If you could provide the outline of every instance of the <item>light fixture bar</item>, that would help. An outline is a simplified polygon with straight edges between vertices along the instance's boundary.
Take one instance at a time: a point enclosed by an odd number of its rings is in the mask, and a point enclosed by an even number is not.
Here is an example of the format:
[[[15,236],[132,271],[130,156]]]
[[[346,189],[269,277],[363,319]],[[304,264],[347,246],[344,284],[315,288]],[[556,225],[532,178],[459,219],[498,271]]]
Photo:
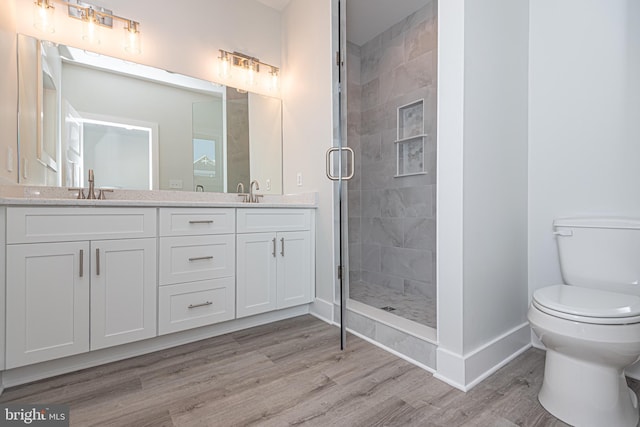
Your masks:
[[[235,51],[233,52],[226,51],[222,49],[219,49],[220,53],[220,59],[224,61],[225,60],[230,60],[231,65],[242,68],[246,69],[250,69],[253,67],[254,72],[260,72],[260,66],[263,66],[269,69],[271,74],[277,75],[279,71],[278,67],[262,62],[258,58]]]
[[[113,20],[115,16],[113,15],[112,11],[99,6],[77,0],[75,3],[71,2],[62,2],[67,4],[68,16],[80,20],[85,20],[92,16],[95,18],[95,23],[101,26],[111,28],[113,27]]]

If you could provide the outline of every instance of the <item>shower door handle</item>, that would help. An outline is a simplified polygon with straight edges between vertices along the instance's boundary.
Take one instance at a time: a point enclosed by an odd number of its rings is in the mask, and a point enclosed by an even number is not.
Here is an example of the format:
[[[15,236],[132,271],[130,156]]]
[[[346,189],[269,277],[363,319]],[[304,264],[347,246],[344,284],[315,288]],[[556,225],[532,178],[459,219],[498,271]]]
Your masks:
[[[354,165],[355,158],[354,151],[349,147],[344,147],[340,148],[334,147],[327,150],[326,155],[326,174],[329,179],[333,181],[344,180],[350,180],[354,177],[355,171],[355,163]],[[349,154],[351,158],[350,166],[351,165],[350,171],[347,176],[333,175],[331,172],[331,157],[334,152],[337,152],[341,154],[343,150]],[[349,164],[349,162],[346,163]]]

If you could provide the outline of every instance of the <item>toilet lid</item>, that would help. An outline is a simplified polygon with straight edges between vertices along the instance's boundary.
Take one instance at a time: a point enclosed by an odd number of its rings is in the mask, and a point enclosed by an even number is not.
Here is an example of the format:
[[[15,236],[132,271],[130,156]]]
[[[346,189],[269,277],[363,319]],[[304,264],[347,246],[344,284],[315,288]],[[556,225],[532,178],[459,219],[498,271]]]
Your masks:
[[[533,299],[536,305],[555,311],[569,315],[596,318],[617,318],[623,323],[627,318],[640,316],[640,296],[606,291],[588,288],[564,285],[556,285],[539,289],[534,292]]]

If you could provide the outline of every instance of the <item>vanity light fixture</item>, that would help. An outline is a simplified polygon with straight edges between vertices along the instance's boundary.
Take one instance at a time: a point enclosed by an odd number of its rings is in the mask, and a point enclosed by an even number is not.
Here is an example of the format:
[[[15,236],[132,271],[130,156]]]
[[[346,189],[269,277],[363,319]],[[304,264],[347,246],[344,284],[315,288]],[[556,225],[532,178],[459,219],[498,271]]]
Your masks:
[[[219,58],[220,62],[220,76],[226,79],[232,78],[232,68],[234,67],[242,71],[245,76],[245,83],[250,86],[253,86],[264,80],[266,88],[273,91],[277,90],[278,82],[279,68],[275,66],[262,62],[258,58],[238,52],[230,52],[220,49],[220,54]],[[269,78],[261,77],[261,68],[268,70]]]
[[[68,16],[83,21],[82,39],[98,45],[101,41],[101,33],[103,28],[113,29],[115,21],[123,23],[124,31],[124,47],[127,52],[134,54],[141,53],[141,44],[139,27],[140,23],[131,19],[115,15],[112,11],[96,5],[79,0],[70,1],[64,0],[34,0],[34,26],[42,31],[53,32],[53,24],[54,8],[53,3],[57,3],[67,6]]]

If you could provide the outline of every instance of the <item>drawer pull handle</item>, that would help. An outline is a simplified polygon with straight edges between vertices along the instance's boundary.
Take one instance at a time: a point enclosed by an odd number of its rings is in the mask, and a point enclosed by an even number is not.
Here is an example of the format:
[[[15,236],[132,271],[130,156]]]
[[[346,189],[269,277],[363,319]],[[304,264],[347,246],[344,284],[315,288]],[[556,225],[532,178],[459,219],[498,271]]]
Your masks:
[[[192,257],[188,259],[190,262],[204,260],[210,260],[214,258],[213,256],[204,256],[200,257]]]
[[[79,252],[79,277],[83,277],[84,267],[84,250],[80,249]]]
[[[96,275],[99,276],[100,274],[100,253],[98,248],[96,248]]]
[[[276,257],[276,238],[273,238],[272,241],[273,246],[272,255],[274,257]]]
[[[189,224],[211,224],[215,221],[211,220],[191,220],[190,219]]]
[[[283,238],[281,238],[281,256],[285,257],[285,239]]]
[[[198,304],[191,304],[187,307],[190,309],[204,306],[208,306],[213,304],[214,303],[210,301],[206,301],[206,302]]]

